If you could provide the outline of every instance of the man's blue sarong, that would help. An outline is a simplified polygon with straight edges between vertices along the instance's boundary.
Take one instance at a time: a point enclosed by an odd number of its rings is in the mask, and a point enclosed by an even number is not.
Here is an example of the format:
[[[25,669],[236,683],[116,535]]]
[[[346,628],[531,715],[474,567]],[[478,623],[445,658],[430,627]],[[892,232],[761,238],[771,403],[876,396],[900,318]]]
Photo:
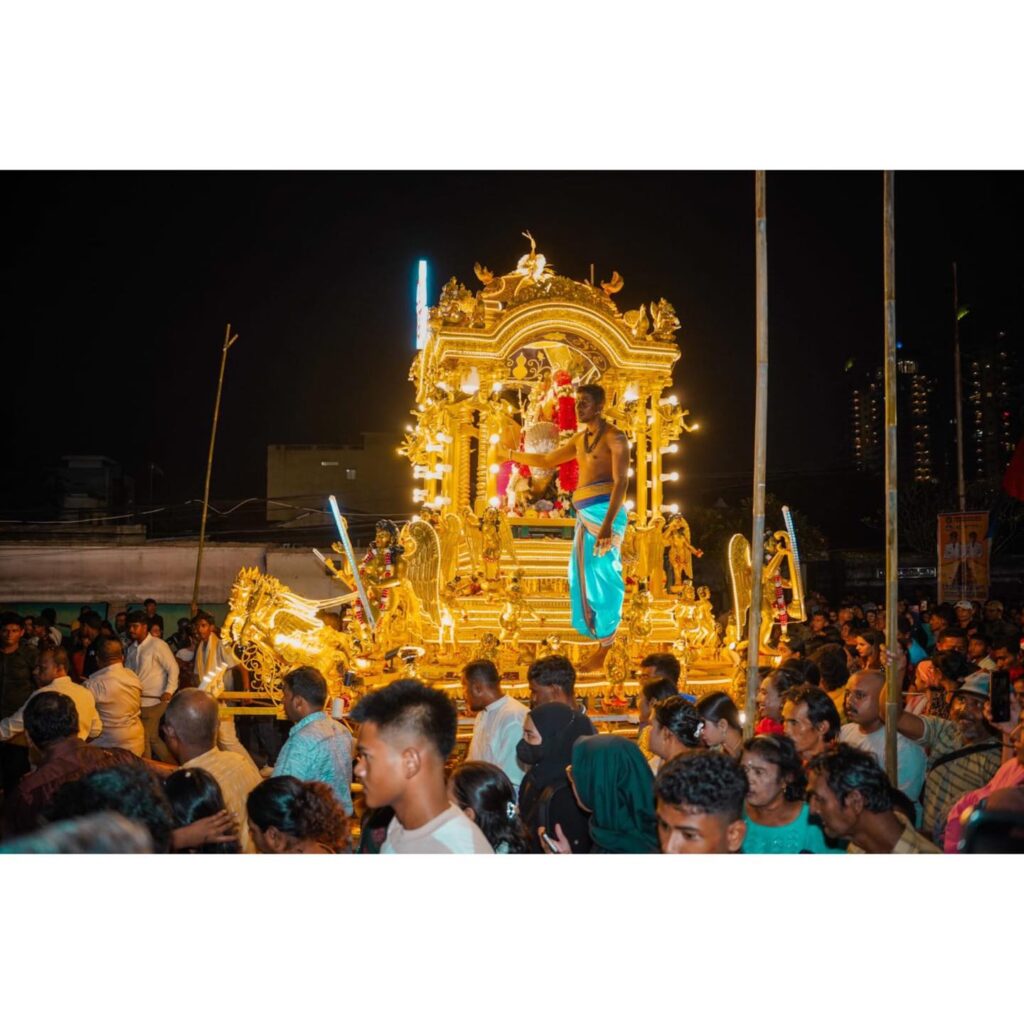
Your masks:
[[[600,481],[577,489],[572,499],[576,512],[576,524],[573,549],[568,571],[573,626],[581,635],[593,637],[606,645],[611,643],[620,622],[625,586],[623,576],[620,549],[627,522],[626,507],[621,507],[612,522],[612,548],[601,557],[593,555],[596,539],[608,510],[612,481]]]

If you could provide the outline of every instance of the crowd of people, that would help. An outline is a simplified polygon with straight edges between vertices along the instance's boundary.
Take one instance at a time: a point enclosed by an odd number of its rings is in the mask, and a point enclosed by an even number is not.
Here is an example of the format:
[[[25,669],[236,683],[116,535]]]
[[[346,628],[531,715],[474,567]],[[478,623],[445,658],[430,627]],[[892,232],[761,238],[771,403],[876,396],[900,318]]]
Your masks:
[[[805,628],[791,630],[777,667],[762,670],[751,730],[730,694],[719,689],[694,697],[681,682],[682,666],[672,653],[649,653],[638,666],[637,735],[599,731],[577,695],[574,664],[560,654],[540,658],[528,667],[529,706],[505,693],[501,674],[490,660],[471,661],[461,669],[461,701],[415,679],[401,679],[362,695],[344,723],[328,714],[328,682],[312,667],[295,668],[282,682],[287,731],[236,728],[222,695],[249,686],[248,675],[205,611],[181,622],[167,642],[155,602],[107,621],[83,608],[68,639],[48,609],[29,623],[11,611],[0,617],[0,765],[3,771],[3,850],[11,852],[102,850],[223,853],[862,853],[952,853],[1019,846],[1024,810],[1024,674],[1019,613],[999,604],[899,608],[897,645],[886,645],[884,610],[847,601],[833,611],[819,599]],[[895,662],[903,685],[903,705],[897,717],[897,784],[886,774],[885,665]],[[1009,715],[995,715],[990,701],[993,672],[1010,678]],[[460,706],[474,719],[465,759],[456,756]]]

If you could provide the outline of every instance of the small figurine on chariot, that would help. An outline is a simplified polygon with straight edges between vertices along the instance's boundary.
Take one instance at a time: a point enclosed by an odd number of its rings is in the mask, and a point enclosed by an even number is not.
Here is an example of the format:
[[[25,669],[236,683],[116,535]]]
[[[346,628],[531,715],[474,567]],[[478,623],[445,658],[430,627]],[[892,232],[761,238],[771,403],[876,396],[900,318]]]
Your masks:
[[[664,538],[668,548],[668,560],[672,575],[670,590],[674,592],[681,592],[685,580],[693,580],[693,557],[702,557],[703,551],[692,544],[689,524],[681,514],[676,513],[670,517],[664,531]]]

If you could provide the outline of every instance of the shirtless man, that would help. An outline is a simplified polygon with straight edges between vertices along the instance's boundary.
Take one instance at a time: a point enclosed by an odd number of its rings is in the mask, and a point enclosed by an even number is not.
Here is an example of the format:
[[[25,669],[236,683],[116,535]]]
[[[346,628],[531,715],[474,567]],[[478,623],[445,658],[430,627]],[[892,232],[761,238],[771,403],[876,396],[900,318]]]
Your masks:
[[[582,634],[599,641],[599,647],[581,667],[582,672],[600,670],[620,622],[624,585],[619,551],[626,526],[626,515],[623,504],[628,484],[629,448],[625,434],[602,418],[606,394],[599,385],[589,384],[577,388],[577,420],[585,429],[564,445],[549,453],[525,453],[508,449],[498,451],[499,461],[511,460],[541,469],[553,469],[576,458],[579,466],[579,482],[573,498],[576,515],[576,531],[569,569],[569,578],[574,627]]]

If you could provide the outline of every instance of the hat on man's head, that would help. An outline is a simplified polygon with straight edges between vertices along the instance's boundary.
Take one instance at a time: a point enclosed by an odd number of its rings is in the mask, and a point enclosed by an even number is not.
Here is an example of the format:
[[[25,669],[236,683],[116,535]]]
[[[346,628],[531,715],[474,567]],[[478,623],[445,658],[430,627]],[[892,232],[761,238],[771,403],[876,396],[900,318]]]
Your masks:
[[[954,696],[974,696],[988,701],[990,694],[990,672],[978,671],[966,677],[962,685],[954,692]]]
[[[974,607],[971,601],[966,600],[962,600],[955,603],[955,608],[961,608],[974,611],[973,610]]]
[[[1004,611],[1004,605],[999,599],[993,599],[986,602],[986,607],[996,608],[1000,611]]]

